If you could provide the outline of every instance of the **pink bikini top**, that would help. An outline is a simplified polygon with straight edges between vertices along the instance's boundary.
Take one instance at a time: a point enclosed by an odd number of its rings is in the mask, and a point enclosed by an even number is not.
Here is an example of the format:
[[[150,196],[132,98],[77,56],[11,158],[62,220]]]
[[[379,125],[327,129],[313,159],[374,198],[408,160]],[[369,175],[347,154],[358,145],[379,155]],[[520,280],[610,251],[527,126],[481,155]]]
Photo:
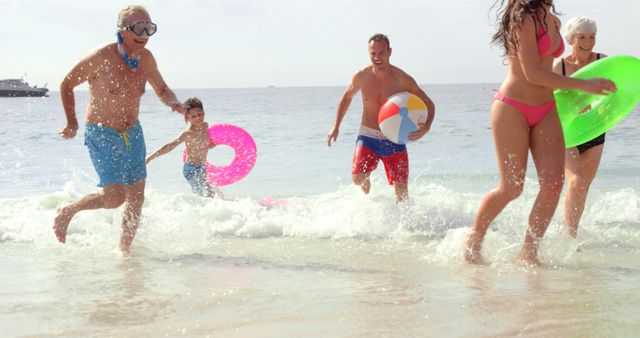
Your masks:
[[[560,57],[564,51],[564,43],[561,37],[559,46],[557,47],[555,51],[551,52],[552,46],[552,42],[550,37],[547,31],[545,31],[541,23],[537,36],[537,43],[539,55],[542,58],[550,56],[554,58]]]

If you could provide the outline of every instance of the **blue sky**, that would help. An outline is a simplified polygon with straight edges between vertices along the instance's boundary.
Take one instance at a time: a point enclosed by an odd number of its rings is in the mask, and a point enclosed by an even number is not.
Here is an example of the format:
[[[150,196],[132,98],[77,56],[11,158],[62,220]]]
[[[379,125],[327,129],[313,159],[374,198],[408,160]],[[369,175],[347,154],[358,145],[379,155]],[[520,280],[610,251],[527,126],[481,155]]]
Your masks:
[[[221,0],[209,1],[187,0],[142,0],[136,3],[146,6],[159,29],[147,46],[156,55],[161,73],[172,88],[208,88],[282,86],[346,85],[355,71],[368,63],[367,38],[375,32],[388,33],[393,48],[392,63],[406,71],[422,84],[500,82],[505,75],[499,48],[490,46],[489,40],[494,31],[495,15],[490,10],[493,0],[387,0]],[[0,78],[12,78],[26,75],[31,84],[49,83],[49,88],[56,89],[63,77],[82,55],[98,46],[115,39],[117,12],[131,2],[119,1],[59,0],[46,1],[42,0],[18,1],[0,0],[0,33],[3,43],[0,65]],[[610,55],[621,54],[640,56],[640,27],[635,23],[640,13],[640,0],[555,0],[563,22],[576,15],[588,15],[597,21],[599,30],[596,50]]]

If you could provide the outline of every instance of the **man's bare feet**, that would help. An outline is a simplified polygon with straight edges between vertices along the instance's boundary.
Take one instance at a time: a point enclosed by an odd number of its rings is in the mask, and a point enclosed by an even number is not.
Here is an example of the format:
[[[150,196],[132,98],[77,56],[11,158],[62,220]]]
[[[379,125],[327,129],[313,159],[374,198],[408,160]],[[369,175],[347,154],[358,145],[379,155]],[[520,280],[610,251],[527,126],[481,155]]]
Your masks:
[[[117,249],[122,255],[123,256],[129,256],[130,254],[130,248],[132,241],[132,239],[124,238],[128,235],[123,235],[120,240],[118,244]]]
[[[127,256],[130,255],[130,250],[136,231],[136,229],[127,228],[125,231],[124,228],[119,241],[118,248],[122,253],[123,256]]]
[[[370,178],[366,178],[362,183],[360,186],[362,190],[365,194],[369,194],[371,185]]]
[[[130,247],[126,247],[121,243],[120,242],[114,250],[114,252],[121,256],[122,257],[127,257],[131,256]]]
[[[54,220],[53,230],[59,242],[64,243],[66,242],[66,237],[69,224],[74,214],[71,211],[69,206],[65,206],[57,209],[58,213]]]

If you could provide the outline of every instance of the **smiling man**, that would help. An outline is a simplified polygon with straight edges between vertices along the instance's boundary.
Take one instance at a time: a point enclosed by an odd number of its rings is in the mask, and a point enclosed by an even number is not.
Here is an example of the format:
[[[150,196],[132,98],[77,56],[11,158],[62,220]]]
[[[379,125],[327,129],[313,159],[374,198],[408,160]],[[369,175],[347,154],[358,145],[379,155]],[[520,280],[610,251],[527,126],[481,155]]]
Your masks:
[[[352,171],[352,181],[361,188],[367,195],[370,189],[370,174],[376,168],[379,161],[383,161],[389,183],[394,186],[397,203],[408,199],[408,189],[407,185],[409,168],[406,146],[393,143],[383,136],[378,125],[378,115],[380,108],[386,101],[388,97],[400,92],[409,92],[418,96],[426,103],[429,114],[426,123],[420,124],[420,128],[409,135],[409,139],[413,141],[417,140],[424,136],[429,130],[435,114],[435,107],[433,102],[419,86],[413,78],[400,69],[390,64],[389,61],[392,51],[388,37],[382,34],[375,34],[369,40],[368,46],[371,64],[356,72],[344,93],[338,106],[334,125],[328,136],[328,147],[337,140],[340,125],[356,93],[361,90],[363,109],[360,129],[353,158]]]
[[[175,111],[183,113],[184,109],[158,71],[156,62],[151,52],[145,47],[149,39],[157,30],[156,24],[152,22],[146,9],[141,6],[127,6],[119,14],[118,20],[117,41],[98,48],[81,59],[69,72],[61,84],[60,89],[67,124],[59,133],[64,139],[75,138],[78,128],[75,106],[74,88],[87,81],[89,85],[89,98],[86,110],[85,144],[88,149],[94,167],[99,177],[99,186],[102,190],[89,194],[74,202],[59,209],[53,227],[56,237],[61,242],[65,244],[68,226],[74,215],[80,211],[103,208],[116,208],[125,204],[122,226],[123,230],[118,247],[123,253],[127,254],[139,224],[143,202],[146,174],[146,151],[142,128],[138,120],[141,97],[148,82],[162,102]]]

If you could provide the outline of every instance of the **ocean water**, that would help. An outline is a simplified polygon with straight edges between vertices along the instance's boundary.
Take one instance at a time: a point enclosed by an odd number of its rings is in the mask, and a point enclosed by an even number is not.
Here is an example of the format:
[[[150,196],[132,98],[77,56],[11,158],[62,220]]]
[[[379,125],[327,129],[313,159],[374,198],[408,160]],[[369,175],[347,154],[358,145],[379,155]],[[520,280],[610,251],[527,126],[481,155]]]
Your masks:
[[[507,207],[490,228],[483,250],[489,266],[470,266],[462,263],[462,240],[485,193],[497,184],[498,178],[489,120],[490,99],[497,84],[423,85],[438,107],[431,133],[410,146],[410,202],[398,206],[380,167],[374,174],[371,194],[365,197],[350,179],[351,159],[361,111],[360,97],[356,97],[343,123],[338,141],[330,148],[325,144],[343,87],[329,87],[177,90],[178,98],[201,97],[209,123],[233,123],[249,131],[258,145],[258,162],[246,179],[221,189],[230,200],[211,200],[195,196],[182,176],[181,148],[150,163],[142,225],[134,242],[133,255],[124,259],[113,252],[120,233],[121,209],[82,212],[71,222],[66,245],[57,242],[51,228],[57,207],[96,190],[97,178],[83,143],[83,113],[78,113],[82,129],[74,140],[63,140],[55,134],[66,124],[58,92],[49,97],[0,99],[0,276],[0,336],[126,337],[191,336],[231,337],[510,336],[634,337],[640,329],[640,189],[639,112],[638,108],[608,134],[601,166],[590,192],[577,239],[567,238],[560,206],[541,245],[542,268],[523,269],[513,263],[523,239],[529,211],[538,190],[534,167],[530,165],[523,195]],[[149,89],[142,102],[140,118],[147,142],[148,154],[176,137],[186,126],[181,116],[166,109]],[[218,165],[231,161],[234,151],[219,146],[209,152],[209,161]],[[287,202],[267,209],[258,202],[266,197]],[[77,93],[77,111],[82,112],[88,99],[86,91]]]

